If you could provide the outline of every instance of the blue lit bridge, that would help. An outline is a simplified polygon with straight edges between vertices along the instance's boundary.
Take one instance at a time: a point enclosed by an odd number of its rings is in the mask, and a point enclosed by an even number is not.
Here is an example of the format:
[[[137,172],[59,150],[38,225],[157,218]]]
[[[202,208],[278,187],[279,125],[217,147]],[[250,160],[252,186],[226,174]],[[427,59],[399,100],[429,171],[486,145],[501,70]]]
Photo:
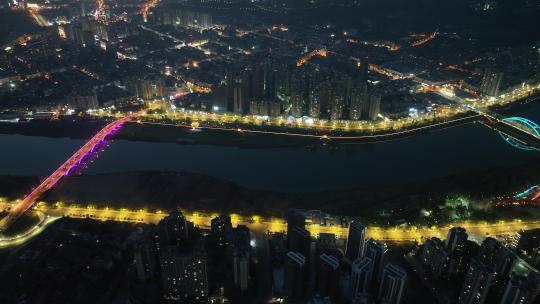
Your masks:
[[[484,125],[485,125],[498,132],[505,141],[516,148],[523,150],[535,150],[540,151],[540,126],[536,123],[528,119],[521,117],[514,117],[504,118],[498,117],[494,114],[480,113],[485,118]]]

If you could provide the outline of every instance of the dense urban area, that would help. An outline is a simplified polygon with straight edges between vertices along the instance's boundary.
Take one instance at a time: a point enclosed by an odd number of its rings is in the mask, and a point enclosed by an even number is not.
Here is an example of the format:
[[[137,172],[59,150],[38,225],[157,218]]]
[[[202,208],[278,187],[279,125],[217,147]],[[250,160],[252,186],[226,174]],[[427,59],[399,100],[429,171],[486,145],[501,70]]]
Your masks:
[[[410,303],[509,304],[540,303],[540,183],[539,168],[540,134],[538,107],[540,92],[540,0],[143,0],[1,0],[0,11],[0,155],[0,173],[0,303],[240,303],[391,304]],[[84,174],[115,142],[146,143],[153,158],[166,158],[157,150],[200,146],[201,161],[194,155],[170,158],[195,163],[206,171],[146,166]],[[490,141],[480,158],[496,163],[480,169],[460,158],[455,171],[425,178],[419,166],[429,158],[444,164],[446,155],[469,149],[444,133],[454,129],[461,137],[480,128],[497,137],[504,149]],[[271,174],[271,167],[279,168],[279,179],[301,171],[313,192],[251,189],[208,173],[209,159],[221,159],[222,172],[248,169],[247,180],[255,180]],[[305,169],[298,159],[345,152],[345,163],[355,171],[342,179],[358,179],[355,189],[325,187],[336,175],[326,174],[318,158]],[[407,155],[412,142],[383,154],[373,146],[423,137],[430,143],[438,136],[454,145],[432,155]],[[18,171],[11,166],[33,169],[31,158],[19,164],[16,154],[47,161],[47,169]],[[66,154],[59,163],[47,147],[30,148],[45,138]],[[150,163],[129,147],[116,157],[141,164]],[[248,151],[255,158],[228,165],[226,153],[239,154]],[[380,168],[386,183],[375,186],[361,184]],[[402,183],[394,179],[398,170],[414,177]],[[389,157],[400,162],[395,168],[383,169]],[[317,174],[328,180],[319,185],[307,177]],[[284,153],[278,162],[268,153]],[[364,158],[361,166],[349,159]],[[253,164],[267,163],[263,171]]]

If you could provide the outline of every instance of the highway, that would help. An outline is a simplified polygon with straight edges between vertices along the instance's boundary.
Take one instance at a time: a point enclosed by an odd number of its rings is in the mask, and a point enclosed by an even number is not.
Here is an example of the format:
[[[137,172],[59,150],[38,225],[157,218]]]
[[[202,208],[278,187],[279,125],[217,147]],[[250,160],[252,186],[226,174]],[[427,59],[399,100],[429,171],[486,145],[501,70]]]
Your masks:
[[[456,223],[450,226],[430,227],[404,226],[386,228],[369,226],[367,236],[375,239],[389,241],[421,241],[426,238],[434,237],[445,238],[448,230],[452,227],[457,226],[465,228],[471,239],[481,240],[488,236],[495,237],[510,236],[520,231],[529,229],[540,228],[540,220],[531,221],[512,220],[514,221],[500,221],[492,223],[482,222],[466,222]],[[105,221],[106,220],[147,224],[156,224],[169,213],[163,211],[149,211],[144,209],[134,210],[123,208],[116,209],[112,208],[99,208],[92,206],[69,205],[61,203],[51,205],[41,202],[35,205],[33,209],[54,218],[65,216],[75,218],[88,218]],[[257,216],[246,217],[235,214],[230,214],[233,226],[244,225],[256,233],[272,233],[285,232],[287,228],[286,220],[278,218],[265,218]],[[341,238],[347,238],[348,227],[332,226],[322,226],[315,224],[307,224],[306,228],[314,238],[322,233],[331,233]],[[219,214],[211,214],[183,211],[184,215],[198,227],[209,229],[211,219]],[[17,203],[0,202],[0,210],[8,209]]]
[[[93,152],[95,147],[109,135],[113,133],[118,129],[126,122],[136,117],[142,113],[140,111],[136,113],[127,115],[108,124],[88,141],[66,161],[57,169],[29,193],[24,199],[20,201],[10,210],[9,214],[0,221],[0,231],[4,231],[8,228],[23,214],[46,192],[57,184],[63,177],[67,175],[80,164],[82,160]]]

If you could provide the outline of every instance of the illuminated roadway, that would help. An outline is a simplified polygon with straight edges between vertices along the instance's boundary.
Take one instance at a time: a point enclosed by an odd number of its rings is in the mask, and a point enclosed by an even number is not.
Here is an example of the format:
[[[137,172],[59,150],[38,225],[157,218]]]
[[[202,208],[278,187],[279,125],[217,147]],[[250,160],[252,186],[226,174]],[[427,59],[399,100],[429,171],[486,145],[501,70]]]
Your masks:
[[[393,132],[391,133],[367,135],[345,135],[341,136],[327,135],[319,135],[300,133],[284,132],[257,130],[228,127],[222,127],[200,126],[195,127],[191,125],[183,124],[164,123],[158,122],[140,121],[141,124],[155,125],[190,128],[194,129],[226,131],[234,131],[242,133],[246,133],[268,135],[273,135],[297,137],[321,139],[326,139],[342,141],[356,141],[360,140],[365,141],[381,141],[388,140],[393,138],[410,136],[416,133],[422,132],[434,129],[442,129],[454,126],[461,123],[469,123],[477,120],[482,115],[472,115],[467,117],[459,118],[447,121],[434,123],[427,125],[412,128]]]
[[[422,239],[434,237],[445,238],[448,230],[452,227],[457,226],[465,228],[471,239],[481,240],[488,236],[494,237],[509,236],[523,230],[540,228],[540,221],[528,221],[515,220],[511,221],[501,221],[489,223],[485,222],[463,222],[445,226],[434,226],[430,227],[420,226],[376,227],[368,226],[368,237],[381,240],[392,241],[416,241],[421,242]],[[105,221],[106,220],[146,224],[156,224],[168,214],[163,211],[150,211],[143,209],[136,210],[108,208],[99,208],[91,206],[83,207],[79,205],[71,205],[56,203],[53,207],[41,202],[34,206],[33,210],[55,218],[66,216],[74,218],[88,218]],[[250,217],[230,214],[233,226],[246,225],[251,231],[266,233],[286,232],[287,226],[285,219],[275,218],[265,218],[257,216]],[[323,226],[315,224],[306,223],[306,228],[314,238],[321,233],[330,233],[342,238],[347,238],[348,228],[339,226]],[[211,219],[219,215],[184,211],[187,220],[192,221],[197,227],[209,229]],[[14,203],[0,202],[0,210],[9,209]]]
[[[10,210],[9,214],[0,221],[0,231],[4,231],[10,227],[18,218],[34,205],[35,202],[46,192],[55,186],[60,179],[68,174],[80,164],[83,159],[94,151],[94,148],[108,136],[119,128],[126,122],[141,114],[141,112],[127,115],[108,124],[95,135],[91,139],[50,175],[27,195],[24,199],[19,202]]]

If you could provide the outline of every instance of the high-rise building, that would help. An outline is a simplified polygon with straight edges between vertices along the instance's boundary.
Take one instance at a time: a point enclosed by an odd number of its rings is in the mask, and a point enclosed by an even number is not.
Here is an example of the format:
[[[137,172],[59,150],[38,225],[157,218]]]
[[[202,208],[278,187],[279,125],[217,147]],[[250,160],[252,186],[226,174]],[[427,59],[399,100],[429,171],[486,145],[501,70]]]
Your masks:
[[[302,75],[294,75],[291,80],[290,103],[291,104],[290,113],[293,117],[299,118],[303,116],[306,108],[306,97],[305,90],[306,82]]]
[[[290,98],[291,106],[290,111],[290,115],[296,118],[299,118],[303,116],[304,107],[305,105],[305,101],[302,95],[300,93],[302,92],[293,92]]]
[[[380,112],[381,95],[377,94],[371,94],[369,97],[369,102],[367,103],[368,107],[366,112],[368,120],[377,120]]]
[[[196,13],[196,18],[194,23],[203,29],[208,29],[212,27],[213,23],[212,19],[212,15],[204,13],[198,13],[197,15]]]
[[[330,119],[333,120],[339,120],[343,119],[343,115],[345,106],[345,98],[344,93],[342,90],[341,86],[337,87],[333,91],[331,102],[330,113]]]
[[[94,45],[95,40],[93,32],[89,30],[84,28],[82,25],[78,24],[78,25],[72,27],[73,33],[73,40],[79,45],[83,47],[89,47],[93,45]],[[68,37],[67,33],[65,37]]]
[[[445,245],[448,250],[452,253],[463,253],[465,249],[468,237],[468,234],[467,234],[465,229],[460,227],[452,227],[448,232],[447,236],[445,240]]]
[[[398,266],[392,264],[388,264],[384,269],[382,275],[379,291],[379,300],[383,303],[394,304],[398,304],[402,302],[403,296],[404,291],[406,283],[407,275],[404,269]]]
[[[385,254],[387,250],[386,246],[384,243],[377,241],[373,239],[370,239],[366,242],[364,254],[364,257],[371,259],[373,266],[373,273],[372,277],[374,282],[379,282],[384,262]]]
[[[354,120],[360,120],[362,117],[362,112],[364,104],[368,103],[368,98],[369,96],[367,92],[367,85],[364,83],[359,83],[352,87],[350,98],[349,109],[349,119]]]
[[[288,209],[287,212],[287,235],[291,234],[292,231],[294,227],[298,227],[305,228],[305,223],[306,217],[303,211],[302,211],[298,209]]]
[[[319,256],[317,271],[316,284],[316,290],[317,294],[324,297],[327,296],[333,299],[337,296],[339,285],[339,279],[340,275],[339,270],[339,262],[337,258],[331,255],[323,254]]]
[[[281,115],[281,103],[278,101],[271,101],[269,102],[268,103],[268,115],[272,117],[276,117],[280,115]]]
[[[479,258],[474,258],[471,262],[462,287],[458,302],[460,304],[480,304],[484,303],[495,276],[495,267],[492,265],[484,263]]]
[[[165,93],[165,81],[161,75],[149,75],[144,79],[139,82],[136,88],[137,90],[137,96],[146,100],[159,99],[164,98],[166,94]]]
[[[480,259],[485,263],[490,265],[494,265],[496,273],[496,281],[506,280],[516,260],[515,256],[509,249],[505,247],[497,240],[493,238],[489,237],[482,242],[479,253],[478,258]]]
[[[89,91],[71,94],[65,97],[66,102],[71,108],[82,110],[97,109],[99,105],[98,106],[98,101],[96,93],[91,90],[87,90]]]
[[[197,28],[202,30],[211,28],[213,25],[212,15],[206,13],[189,10],[181,8],[176,8],[169,6],[166,6],[156,9],[152,17],[154,23],[163,25],[186,26]]]
[[[428,268],[430,272],[433,277],[439,277],[445,274],[450,263],[450,255],[447,248],[445,248],[444,243],[439,239],[435,237],[429,239],[424,243],[422,251],[420,257],[421,262]]]
[[[244,100],[245,98],[243,92],[244,92],[241,86],[235,86],[233,89],[233,101],[234,99],[233,111],[236,113],[243,113],[244,109],[243,104],[244,104]]]
[[[309,232],[304,228],[298,227],[294,227],[290,234],[288,235],[289,243],[289,250],[292,251],[297,252],[301,254],[305,257],[306,261],[308,264],[311,256],[311,237]]]
[[[338,256],[337,253],[341,251],[338,249],[337,240],[335,234],[329,233],[319,233],[317,238],[316,241],[316,249],[317,255],[323,253],[329,254],[333,254],[334,256]]]
[[[232,230],[232,225],[230,216],[221,215],[211,220],[211,236],[213,241],[215,245],[222,248],[227,246],[228,237]]]
[[[134,258],[135,270],[137,277],[140,281],[146,281],[154,277],[157,273],[156,252],[152,243],[151,240],[145,239],[137,245],[134,251]]]
[[[248,289],[249,275],[249,254],[244,251],[237,250],[234,254],[233,261],[233,278],[235,286],[241,291],[245,291]]]
[[[286,256],[285,267],[284,281],[284,285],[285,297],[287,301],[293,302],[296,300],[301,300],[305,295],[307,282],[306,278],[307,268],[305,257],[301,254],[297,252],[289,251]]]
[[[367,228],[361,222],[354,220],[349,225],[347,241],[345,255],[350,262],[354,261],[358,258],[363,256],[364,254],[365,240]]]
[[[189,226],[186,219],[180,211],[173,211],[172,213],[164,218],[159,222],[159,226],[161,226],[165,228],[167,239],[167,243],[171,245],[177,245],[185,243],[189,237]]]
[[[265,96],[265,66],[263,65],[257,65],[251,72],[251,94],[250,98],[259,100],[264,98]]]
[[[517,275],[515,275],[511,278],[506,286],[504,294],[500,303],[503,304],[529,304],[534,303],[537,298],[540,287],[540,278],[538,274],[532,273],[526,277]]]
[[[198,248],[187,251],[180,251],[177,246],[167,248],[160,256],[160,265],[162,277],[162,284],[165,299],[172,302],[183,303],[189,302],[204,303],[208,296],[208,281],[205,255],[203,250]]]
[[[372,283],[372,279],[373,267],[371,259],[366,257],[362,257],[354,261],[352,265],[352,269],[350,282],[351,292],[351,298],[353,298],[358,294],[362,294],[367,292],[371,289]]]
[[[80,16],[84,16],[83,17],[88,15],[90,11],[88,5],[89,7],[89,4],[87,0],[81,0],[80,3]]]
[[[503,73],[499,73],[489,70],[485,70],[484,73],[480,89],[480,91],[488,96],[493,97],[494,97],[498,96],[503,77]]]
[[[321,111],[321,102],[323,86],[323,83],[315,83],[310,86],[309,95],[309,116],[313,118],[319,118]]]

